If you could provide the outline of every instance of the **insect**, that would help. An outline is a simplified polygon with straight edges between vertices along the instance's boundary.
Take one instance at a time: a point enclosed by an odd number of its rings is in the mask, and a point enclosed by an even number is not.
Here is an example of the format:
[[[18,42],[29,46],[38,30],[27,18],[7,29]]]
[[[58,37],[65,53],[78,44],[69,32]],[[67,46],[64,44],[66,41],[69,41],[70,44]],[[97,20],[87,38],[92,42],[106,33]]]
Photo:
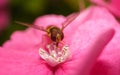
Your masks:
[[[18,21],[15,21],[16,23],[26,26],[34,28],[42,31],[47,33],[47,34],[54,43],[55,41],[55,45],[58,46],[59,42],[63,40],[64,39],[64,35],[63,31],[69,24],[70,22],[71,24],[72,20],[76,17],[73,17],[71,18],[67,20],[66,19],[66,23],[62,24],[62,28],[60,28],[54,25],[51,25],[45,28],[41,26],[35,25],[30,24]]]

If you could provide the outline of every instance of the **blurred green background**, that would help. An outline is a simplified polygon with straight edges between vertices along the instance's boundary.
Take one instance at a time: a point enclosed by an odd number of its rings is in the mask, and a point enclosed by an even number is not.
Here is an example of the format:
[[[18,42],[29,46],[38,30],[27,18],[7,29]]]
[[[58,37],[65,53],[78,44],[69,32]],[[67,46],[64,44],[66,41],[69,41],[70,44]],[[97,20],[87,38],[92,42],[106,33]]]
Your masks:
[[[42,15],[51,14],[58,14],[58,15],[60,14],[65,16],[71,14],[71,13],[79,11],[79,3],[77,3],[81,1],[79,0],[11,0],[9,4],[10,10],[10,22],[6,29],[4,30],[0,36],[0,45],[2,45],[5,41],[9,39],[11,34],[15,31],[18,30],[24,30],[26,27],[27,29],[27,27],[14,23],[15,20],[25,22],[32,23],[35,19],[36,18]],[[89,4],[86,0],[85,2],[86,8]]]

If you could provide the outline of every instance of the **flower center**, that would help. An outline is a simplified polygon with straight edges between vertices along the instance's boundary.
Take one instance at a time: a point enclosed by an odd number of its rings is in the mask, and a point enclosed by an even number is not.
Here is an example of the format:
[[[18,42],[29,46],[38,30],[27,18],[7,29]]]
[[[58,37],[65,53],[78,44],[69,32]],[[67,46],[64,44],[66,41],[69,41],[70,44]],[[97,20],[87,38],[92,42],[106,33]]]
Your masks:
[[[41,48],[39,49],[39,53],[42,59],[44,59],[49,65],[54,66],[55,66],[67,60],[70,55],[69,48],[67,45],[64,45],[56,47],[57,46],[53,43],[55,42],[52,43],[47,45],[46,47],[48,51],[45,50]]]

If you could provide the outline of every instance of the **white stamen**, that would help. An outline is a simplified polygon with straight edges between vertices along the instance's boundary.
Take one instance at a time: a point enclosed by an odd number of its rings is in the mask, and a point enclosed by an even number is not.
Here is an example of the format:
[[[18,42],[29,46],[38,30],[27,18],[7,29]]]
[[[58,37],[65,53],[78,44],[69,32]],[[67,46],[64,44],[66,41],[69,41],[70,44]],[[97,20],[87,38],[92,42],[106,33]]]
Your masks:
[[[41,48],[39,49],[39,53],[42,59],[43,59],[49,64],[52,66],[55,66],[67,60],[70,54],[69,49],[70,48],[66,45],[65,44],[62,48],[58,48],[53,44],[49,44],[51,45],[47,45],[48,52],[45,50]],[[61,50],[60,51],[60,49],[61,49]]]

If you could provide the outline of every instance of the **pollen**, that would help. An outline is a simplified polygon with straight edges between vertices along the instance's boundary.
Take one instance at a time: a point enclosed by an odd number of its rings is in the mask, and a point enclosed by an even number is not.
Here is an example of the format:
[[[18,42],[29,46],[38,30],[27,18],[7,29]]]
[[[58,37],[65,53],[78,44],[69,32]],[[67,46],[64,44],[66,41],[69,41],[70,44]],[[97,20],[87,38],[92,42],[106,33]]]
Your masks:
[[[45,50],[41,48],[39,50],[39,54],[42,59],[46,61],[49,65],[54,67],[55,66],[66,61],[70,56],[69,46],[65,45],[64,45],[57,47],[56,46],[53,42],[52,44],[47,45],[46,48],[48,50]]]

